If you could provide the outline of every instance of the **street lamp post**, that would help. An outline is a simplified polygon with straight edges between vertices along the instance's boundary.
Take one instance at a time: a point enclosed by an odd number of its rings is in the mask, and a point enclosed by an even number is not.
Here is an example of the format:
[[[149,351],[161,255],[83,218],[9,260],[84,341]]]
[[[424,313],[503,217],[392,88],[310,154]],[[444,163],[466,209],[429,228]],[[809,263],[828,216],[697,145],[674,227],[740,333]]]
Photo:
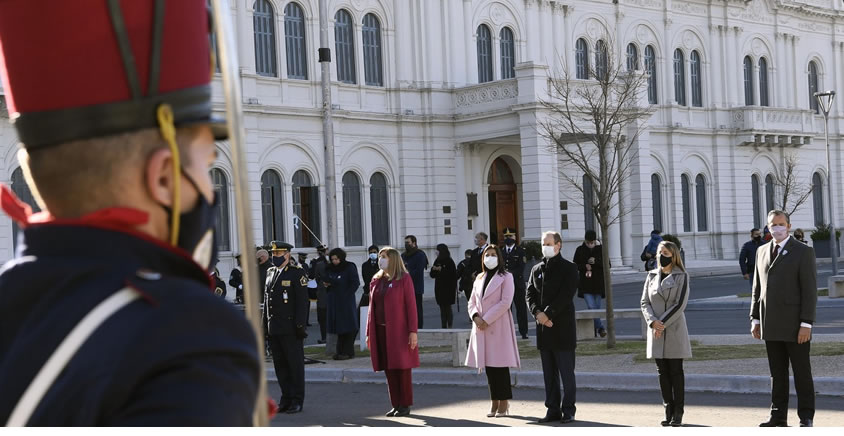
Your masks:
[[[832,267],[834,276],[838,275],[837,255],[838,243],[834,221],[834,202],[832,176],[832,168],[830,156],[830,148],[828,126],[828,121],[829,111],[831,110],[835,95],[835,91],[829,91],[822,93],[817,92],[813,94],[818,101],[819,106],[824,118],[826,144],[827,164],[827,178],[829,209],[830,243]]]

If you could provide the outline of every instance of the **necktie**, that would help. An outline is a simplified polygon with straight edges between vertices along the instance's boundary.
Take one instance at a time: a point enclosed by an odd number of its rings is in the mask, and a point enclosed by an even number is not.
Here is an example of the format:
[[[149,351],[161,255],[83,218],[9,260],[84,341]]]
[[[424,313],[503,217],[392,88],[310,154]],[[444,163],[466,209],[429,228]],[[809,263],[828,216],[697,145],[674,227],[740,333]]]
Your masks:
[[[772,264],[777,257],[779,252],[779,245],[775,244],[774,247],[771,259],[771,262]]]

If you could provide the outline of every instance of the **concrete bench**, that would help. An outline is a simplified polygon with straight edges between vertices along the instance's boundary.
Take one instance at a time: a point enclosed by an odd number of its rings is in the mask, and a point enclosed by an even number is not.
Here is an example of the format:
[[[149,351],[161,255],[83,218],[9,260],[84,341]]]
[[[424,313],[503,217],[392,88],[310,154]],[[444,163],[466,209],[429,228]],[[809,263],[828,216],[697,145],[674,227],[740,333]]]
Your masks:
[[[844,275],[840,275],[836,276],[832,276],[828,278],[828,298],[840,298],[844,297]]]
[[[418,335],[418,344],[433,342],[445,342],[450,344],[452,348],[452,367],[458,367],[463,366],[466,358],[471,330],[467,329],[419,329],[417,333]]]
[[[605,318],[606,314],[606,310],[602,309],[591,309],[589,310],[581,310],[577,311],[575,316],[576,320],[577,340],[585,340],[594,338],[594,324],[593,319],[598,318]],[[641,320],[641,336],[644,341],[647,338],[648,328],[640,309],[614,309],[614,319],[627,318],[637,318]]]

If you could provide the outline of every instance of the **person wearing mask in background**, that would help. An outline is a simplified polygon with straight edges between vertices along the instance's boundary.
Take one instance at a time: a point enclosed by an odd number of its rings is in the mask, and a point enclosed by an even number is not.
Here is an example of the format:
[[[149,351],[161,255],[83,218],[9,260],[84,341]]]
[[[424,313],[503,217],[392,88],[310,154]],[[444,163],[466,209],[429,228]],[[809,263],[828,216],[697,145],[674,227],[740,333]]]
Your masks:
[[[398,251],[390,247],[384,247],[379,252],[379,270],[370,284],[370,304],[366,329],[366,339],[374,371],[385,371],[392,409],[385,416],[408,416],[413,402],[412,379],[412,369],[420,366],[418,349],[416,300],[413,281],[406,269]]]
[[[691,346],[684,312],[689,298],[689,278],[684,268],[679,249],[675,244],[669,241],[659,243],[657,260],[660,268],[649,271],[645,282],[641,302],[642,312],[649,329],[647,340],[647,358],[655,359],[658,371],[660,388],[665,411],[665,419],[659,423],[663,426],[681,427],[684,413],[684,382],[683,359],[692,358]]]
[[[229,285],[233,287],[235,291],[235,295],[234,304],[243,304],[243,286],[240,256],[238,253],[235,257],[236,263],[236,267],[231,270],[230,276]]]
[[[815,410],[815,393],[810,360],[810,346],[817,305],[817,271],[814,249],[789,237],[790,217],[782,210],[771,210],[767,217],[773,240],[760,247],[757,252],[750,312],[752,338],[765,340],[772,385],[770,418],[767,422],[761,423],[759,427],[772,427],[787,426],[789,399],[789,362],[792,367],[795,389],[797,396],[797,412],[801,427],[812,427]]]
[[[264,303],[264,320],[277,378],[282,394],[279,404],[279,411],[290,414],[302,412],[305,393],[305,381],[303,341],[307,337],[305,321],[309,305],[307,295],[307,277],[301,267],[290,262],[292,245],[284,242],[272,241],[271,246],[273,267],[269,268]]]
[[[258,283],[261,289],[264,289],[266,282],[268,269],[273,266],[269,253],[266,249],[260,248],[256,253],[256,258],[258,266]]]
[[[435,300],[440,309],[441,319],[441,329],[452,328],[453,322],[453,317],[452,306],[455,302],[458,278],[456,268],[446,244],[438,244],[436,248],[438,255],[430,271],[430,277],[435,279]]]
[[[506,227],[503,232],[505,245],[501,248],[505,270],[510,273],[514,281],[515,293],[513,300],[515,307],[519,330],[522,339],[528,339],[528,323],[526,299],[526,283],[524,279],[524,272],[526,260],[526,255],[524,249],[517,245],[515,230]]]
[[[400,255],[412,279],[415,291],[418,328],[423,328],[423,309],[424,281],[424,272],[428,267],[429,262],[427,257],[423,251],[418,250],[417,239],[414,235],[409,235],[405,237],[405,252]]]
[[[308,278],[310,275],[310,267],[307,261],[307,253],[303,252],[299,252],[297,255],[297,265],[301,266],[301,267]],[[310,282],[309,280],[308,289],[308,294],[309,302],[316,302],[316,288],[310,286]],[[306,319],[306,326],[309,327],[311,326],[310,320],[310,306],[308,312]]]
[[[502,253],[498,246],[490,245],[484,250],[482,272],[473,283],[473,290],[468,305],[468,313],[473,324],[468,347],[465,365],[486,372],[491,402],[491,408],[486,417],[500,417],[509,415],[509,400],[513,399],[510,379],[510,368],[520,368],[520,360],[513,319],[510,309],[515,292],[512,274],[506,271],[502,262]]]
[[[804,244],[808,245],[808,243],[805,239],[804,236],[804,232],[803,230],[798,228],[793,233],[794,239]]]
[[[485,232],[480,232],[475,235],[474,239],[474,243],[476,247],[473,251],[472,256],[471,267],[472,265],[473,279],[482,272],[482,254],[488,244],[488,236]]]
[[[597,241],[596,232],[593,230],[586,230],[584,243],[576,249],[574,256],[573,261],[577,266],[580,274],[580,279],[578,289],[578,297],[584,298],[588,309],[600,309],[602,300],[605,296],[602,255],[602,249],[601,244]],[[600,317],[594,319],[594,337],[606,337],[607,334]]]
[[[532,268],[527,291],[528,308],[536,320],[537,336],[537,346],[540,351],[544,381],[546,414],[538,422],[545,423],[557,420],[565,424],[574,421],[576,406],[575,352],[576,344],[576,324],[573,298],[578,287],[579,275],[575,264],[564,259],[561,254],[562,239],[559,233],[547,230],[542,237],[543,261]],[[563,395],[561,396],[560,383],[562,379]]]
[[[333,360],[346,360],[354,357],[354,344],[355,334],[358,328],[358,322],[357,305],[355,301],[355,294],[360,284],[357,268],[355,264],[346,260],[347,255],[345,251],[340,248],[335,248],[330,251],[329,256],[330,263],[327,268],[327,273],[325,286],[328,297],[327,312],[327,331],[331,334],[337,334],[337,346]]]
[[[358,307],[368,307],[369,305],[370,293],[369,295],[370,290],[369,286],[375,274],[379,271],[378,262],[378,257],[379,247],[376,245],[371,245],[368,249],[368,259],[361,264],[361,275],[363,280],[362,283],[363,293]]]
[[[657,265],[656,261],[658,244],[662,241],[661,232],[660,230],[655,229],[651,232],[649,241],[644,248],[640,256],[640,259],[645,262],[645,271],[656,269]]]
[[[464,259],[459,262],[457,266],[457,274],[459,278],[459,289],[466,295],[467,303],[470,298],[474,279],[474,273],[472,267],[472,259],[474,250],[468,248],[464,253]]]
[[[309,278],[316,282],[317,298],[317,314],[320,331],[320,337],[317,341],[318,344],[325,344],[327,333],[327,322],[326,318],[327,310],[327,302],[328,298],[324,284],[326,280],[328,260],[326,257],[327,246],[324,245],[317,247],[317,257],[311,261]]]
[[[751,279],[753,277],[754,273],[756,254],[759,247],[764,244],[759,228],[753,228],[750,233],[751,239],[744,243],[740,252],[739,263],[744,280],[748,280],[750,286],[752,291],[753,283]]]

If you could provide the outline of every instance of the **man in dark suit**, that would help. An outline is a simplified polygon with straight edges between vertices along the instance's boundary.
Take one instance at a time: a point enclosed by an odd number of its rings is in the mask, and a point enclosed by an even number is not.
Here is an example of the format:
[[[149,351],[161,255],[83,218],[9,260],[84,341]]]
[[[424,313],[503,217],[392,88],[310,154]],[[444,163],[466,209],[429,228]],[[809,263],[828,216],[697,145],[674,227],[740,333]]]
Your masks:
[[[526,259],[526,255],[524,249],[517,245],[515,231],[510,228],[505,228],[503,232],[504,238],[504,246],[502,250],[502,254],[504,258],[506,271],[511,273],[513,278],[515,291],[513,299],[516,309],[516,315],[519,329],[522,339],[528,339],[528,325],[526,301],[526,285],[523,276]]]
[[[276,374],[282,393],[279,405],[279,412],[297,413],[302,411],[305,391],[303,340],[307,337],[306,328],[306,320],[309,304],[307,289],[308,279],[302,268],[290,261],[292,245],[284,242],[272,241],[271,246],[274,266],[268,270],[264,304],[264,322],[266,326]]]
[[[789,236],[790,222],[788,215],[780,210],[772,210],[768,215],[768,224],[773,237],[770,243],[761,246],[757,251],[752,293],[751,322],[751,333],[754,338],[765,340],[772,381],[772,400],[770,420],[759,425],[763,427],[787,426],[787,413],[789,397],[789,361],[793,368],[800,426],[812,426],[815,407],[815,395],[810,363],[810,343],[812,326],[815,320],[817,297],[815,256],[813,249]]]
[[[473,275],[476,276],[482,272],[482,254],[484,250],[488,245],[488,236],[485,232],[480,232],[475,235],[474,242],[476,247],[473,251],[472,255],[471,264]]]
[[[547,410],[546,415],[538,422],[543,423],[559,420],[563,423],[573,422],[575,414],[576,386],[575,373],[576,324],[573,298],[578,287],[579,278],[577,266],[561,257],[562,238],[558,232],[545,232],[543,236],[543,252],[544,260],[532,268],[527,291],[528,306],[537,323],[537,343],[542,363],[546,396],[545,403]],[[562,379],[564,396],[560,395],[560,379]]]
[[[761,232],[758,228],[753,228],[751,231],[751,240],[744,243],[740,253],[739,262],[744,280],[748,280],[752,290],[753,283],[752,278],[754,274],[756,255],[758,248],[764,243],[762,239]]]

